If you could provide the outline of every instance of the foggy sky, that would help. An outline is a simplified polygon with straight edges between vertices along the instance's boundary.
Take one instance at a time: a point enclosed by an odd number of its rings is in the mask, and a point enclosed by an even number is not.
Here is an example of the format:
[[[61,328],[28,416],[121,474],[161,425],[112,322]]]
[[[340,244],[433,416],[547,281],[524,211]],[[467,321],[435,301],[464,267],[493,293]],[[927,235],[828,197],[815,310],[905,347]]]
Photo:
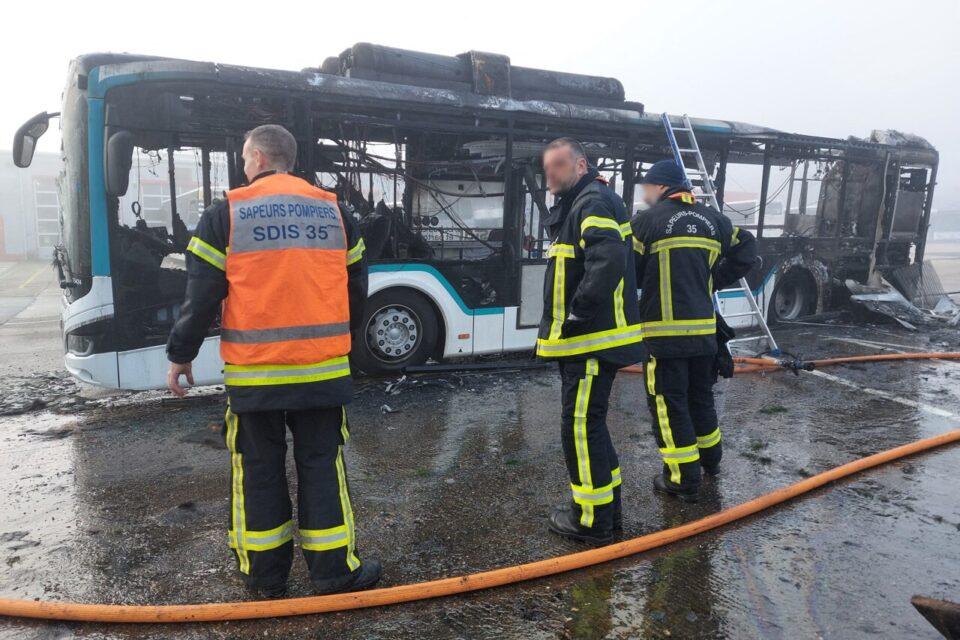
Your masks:
[[[286,69],[315,66],[356,42],[371,42],[451,55],[474,49],[507,54],[517,65],[617,77],[625,84],[628,99],[644,102],[648,111],[733,119],[796,132],[838,137],[865,136],[874,128],[894,128],[924,136],[941,151],[941,170],[934,206],[940,210],[960,207],[960,0],[877,1],[674,0],[621,3],[439,2],[300,2],[248,5],[259,9],[244,12],[244,4],[170,1],[164,3],[90,2],[36,12],[27,9],[19,20],[10,6],[0,49],[5,90],[0,105],[0,148],[9,149],[15,129],[28,117],[42,110],[57,111],[68,60],[78,54],[99,51],[130,52]],[[52,126],[39,149],[59,149],[58,131]]]

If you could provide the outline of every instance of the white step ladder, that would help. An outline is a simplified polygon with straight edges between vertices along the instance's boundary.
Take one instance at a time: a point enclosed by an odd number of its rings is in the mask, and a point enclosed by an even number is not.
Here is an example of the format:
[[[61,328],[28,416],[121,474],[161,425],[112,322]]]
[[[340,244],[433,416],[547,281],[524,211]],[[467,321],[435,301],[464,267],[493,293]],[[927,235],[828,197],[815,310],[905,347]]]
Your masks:
[[[712,181],[712,177],[707,169],[692,126],[689,116],[685,114],[681,117],[682,127],[673,127],[669,114],[663,113],[661,119],[677,165],[683,170],[687,186],[696,197],[719,212],[721,210]],[[750,308],[747,312],[727,314],[722,317],[727,320],[738,317],[755,316],[762,331],[761,335],[733,339],[728,344],[747,342],[757,340],[765,340],[770,354],[778,357],[781,352],[752,291],[745,278],[740,278],[739,287],[724,289],[725,292],[743,292]],[[696,167],[688,167],[684,159],[692,156],[696,160]],[[685,134],[687,139],[683,147],[678,141],[676,133]],[[718,313],[720,308],[718,292],[714,292],[714,306]],[[694,187],[699,187],[702,193],[693,193]],[[692,180],[697,180],[699,184],[694,185]]]

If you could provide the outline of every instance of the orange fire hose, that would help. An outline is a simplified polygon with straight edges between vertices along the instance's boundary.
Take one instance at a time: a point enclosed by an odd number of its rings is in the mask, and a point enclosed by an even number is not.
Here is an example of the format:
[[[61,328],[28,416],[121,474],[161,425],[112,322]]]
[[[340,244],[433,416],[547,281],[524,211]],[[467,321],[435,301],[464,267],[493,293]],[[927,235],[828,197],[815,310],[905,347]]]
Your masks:
[[[943,353],[927,352],[917,353],[900,353],[839,357],[806,361],[807,364],[812,364],[816,368],[833,365],[864,362],[934,359],[949,360],[960,360],[960,352],[947,352]],[[783,369],[776,360],[764,358],[734,357],[735,373],[763,372]],[[632,373],[642,373],[644,368],[640,365],[632,365],[621,370]]]
[[[740,520],[850,475],[901,458],[960,440],[960,428],[853,461],[717,513],[682,525],[607,546],[525,564],[457,577],[360,592],[279,600],[180,605],[109,605],[0,599],[0,615],[32,618],[110,623],[167,623],[200,622],[279,617],[323,613],[417,601],[506,585],[588,567],[667,545]]]

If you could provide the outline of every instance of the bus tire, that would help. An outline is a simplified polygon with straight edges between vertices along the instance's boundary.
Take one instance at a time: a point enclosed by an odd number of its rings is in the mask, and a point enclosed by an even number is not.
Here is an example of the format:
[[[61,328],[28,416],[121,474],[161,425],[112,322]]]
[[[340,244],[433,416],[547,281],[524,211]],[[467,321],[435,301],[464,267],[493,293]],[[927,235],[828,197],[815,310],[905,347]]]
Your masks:
[[[436,352],[441,329],[437,311],[431,302],[420,293],[404,288],[394,288],[378,292],[367,300],[362,324],[354,337],[351,359],[354,366],[368,374],[375,375],[397,372],[408,366],[422,364]]]
[[[793,321],[805,316],[815,314],[817,306],[817,290],[815,282],[812,276],[804,270],[795,268],[788,271],[777,280],[771,299],[768,311],[768,323],[773,324]]]

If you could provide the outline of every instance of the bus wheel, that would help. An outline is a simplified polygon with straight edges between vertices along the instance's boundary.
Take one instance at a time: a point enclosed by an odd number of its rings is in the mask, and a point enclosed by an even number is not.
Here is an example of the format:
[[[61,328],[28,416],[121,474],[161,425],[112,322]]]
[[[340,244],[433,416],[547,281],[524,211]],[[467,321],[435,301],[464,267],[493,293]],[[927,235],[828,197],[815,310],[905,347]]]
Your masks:
[[[803,271],[795,269],[788,272],[778,280],[775,286],[768,314],[771,323],[792,321],[804,316],[813,314],[816,309],[816,287],[811,277]]]
[[[437,314],[431,303],[421,295],[408,289],[392,289],[376,293],[367,300],[362,326],[354,339],[352,360],[358,368],[369,374],[378,374],[400,371],[406,366],[423,364],[434,352],[440,332]]]

